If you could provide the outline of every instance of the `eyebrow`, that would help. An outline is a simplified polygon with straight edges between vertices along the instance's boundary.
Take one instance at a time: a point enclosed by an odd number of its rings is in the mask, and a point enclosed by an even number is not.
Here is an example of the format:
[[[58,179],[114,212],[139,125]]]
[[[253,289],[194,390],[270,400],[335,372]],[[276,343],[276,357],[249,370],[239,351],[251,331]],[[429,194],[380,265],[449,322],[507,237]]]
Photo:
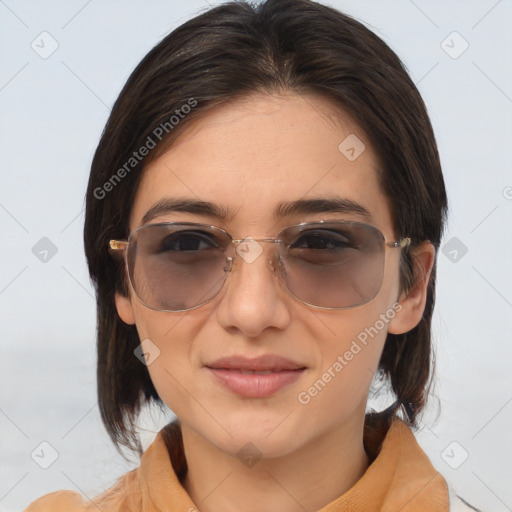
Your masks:
[[[282,218],[294,215],[334,212],[356,214],[368,220],[372,218],[370,212],[364,207],[358,203],[348,199],[339,197],[303,199],[292,201],[285,201],[278,203],[273,213],[273,219]],[[233,213],[219,205],[211,202],[198,200],[173,198],[164,198],[151,207],[145,214],[142,219],[142,225],[146,224],[158,217],[173,212],[183,212],[214,217],[221,220],[225,221],[229,220],[233,217]]]

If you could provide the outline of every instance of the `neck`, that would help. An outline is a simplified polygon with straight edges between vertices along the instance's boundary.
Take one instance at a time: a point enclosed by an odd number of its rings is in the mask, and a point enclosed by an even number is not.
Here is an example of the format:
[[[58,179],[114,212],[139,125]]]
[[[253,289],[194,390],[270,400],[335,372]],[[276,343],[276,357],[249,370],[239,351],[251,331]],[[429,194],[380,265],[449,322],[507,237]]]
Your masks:
[[[296,451],[281,457],[260,460],[251,467],[245,467],[235,455],[224,453],[182,423],[183,444],[188,467],[183,486],[202,512],[232,512],[236,511],[257,512],[265,511],[294,512],[320,509],[350,489],[363,475],[370,462],[364,449],[362,436],[364,419],[364,414],[349,420],[316,438]]]

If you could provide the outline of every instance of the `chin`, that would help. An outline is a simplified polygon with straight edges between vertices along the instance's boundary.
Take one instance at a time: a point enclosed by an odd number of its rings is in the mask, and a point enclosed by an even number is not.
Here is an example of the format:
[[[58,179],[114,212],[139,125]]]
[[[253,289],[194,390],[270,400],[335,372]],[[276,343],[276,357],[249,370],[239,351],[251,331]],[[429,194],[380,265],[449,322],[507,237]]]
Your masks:
[[[297,449],[308,438],[307,427],[304,422],[305,419],[294,413],[292,407],[279,407],[271,408],[268,404],[265,409],[256,407],[236,410],[222,414],[222,428],[211,429],[209,420],[208,424],[196,429],[202,437],[222,451],[238,458],[245,454],[251,455],[253,450],[259,457],[272,458],[284,456]]]

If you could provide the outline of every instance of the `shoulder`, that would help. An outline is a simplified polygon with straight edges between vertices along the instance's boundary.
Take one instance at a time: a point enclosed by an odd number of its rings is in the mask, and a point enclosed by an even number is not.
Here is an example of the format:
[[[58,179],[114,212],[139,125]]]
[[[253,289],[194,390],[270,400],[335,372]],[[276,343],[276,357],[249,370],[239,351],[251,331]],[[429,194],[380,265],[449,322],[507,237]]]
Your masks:
[[[141,500],[140,485],[138,485],[138,468],[127,473],[118,479],[114,485],[96,497],[91,499],[84,497],[78,493],[73,491],[58,491],[47,494],[32,502],[23,512],[96,512],[98,509],[104,512],[124,512],[141,510]]]
[[[450,508],[449,507],[450,512],[482,512],[481,510],[474,507],[468,503],[463,499],[457,495],[453,488],[448,484],[448,492]]]
[[[171,442],[175,441],[176,433],[173,434],[173,427],[171,423],[169,432],[160,431],[153,442],[142,455],[139,467],[124,474],[109,488],[101,494],[94,497],[67,490],[49,493],[32,502],[23,512],[99,512],[139,512],[143,510],[143,503],[147,506],[156,496],[169,491],[168,481],[174,478],[175,488],[179,490],[179,482],[174,472],[166,445],[165,433],[174,435],[169,438]],[[166,484],[162,484],[160,480],[164,480]]]
[[[46,512],[83,511],[87,510],[81,496],[77,493],[72,491],[57,491],[44,495],[33,502],[22,512]]]

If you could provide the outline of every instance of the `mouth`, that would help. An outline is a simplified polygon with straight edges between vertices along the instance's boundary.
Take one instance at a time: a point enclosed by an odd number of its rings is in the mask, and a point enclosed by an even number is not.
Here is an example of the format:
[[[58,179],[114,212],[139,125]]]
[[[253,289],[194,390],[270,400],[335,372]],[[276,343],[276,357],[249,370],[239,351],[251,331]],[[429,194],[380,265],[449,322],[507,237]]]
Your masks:
[[[241,356],[236,356],[217,360],[205,365],[217,381],[230,391],[240,396],[251,398],[263,398],[268,397],[296,381],[306,369],[306,367],[289,359],[279,356],[267,355],[257,358],[251,359]]]

